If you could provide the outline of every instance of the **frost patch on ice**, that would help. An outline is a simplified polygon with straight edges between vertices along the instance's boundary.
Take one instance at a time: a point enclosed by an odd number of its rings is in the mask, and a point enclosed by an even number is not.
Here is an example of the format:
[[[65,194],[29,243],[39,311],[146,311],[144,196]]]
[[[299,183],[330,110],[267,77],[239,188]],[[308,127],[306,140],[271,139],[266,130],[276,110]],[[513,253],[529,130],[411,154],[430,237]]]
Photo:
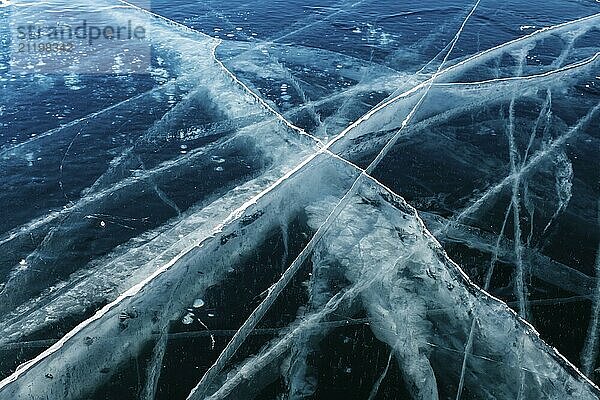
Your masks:
[[[200,308],[204,306],[205,302],[201,299],[195,299],[193,303],[193,308]]]

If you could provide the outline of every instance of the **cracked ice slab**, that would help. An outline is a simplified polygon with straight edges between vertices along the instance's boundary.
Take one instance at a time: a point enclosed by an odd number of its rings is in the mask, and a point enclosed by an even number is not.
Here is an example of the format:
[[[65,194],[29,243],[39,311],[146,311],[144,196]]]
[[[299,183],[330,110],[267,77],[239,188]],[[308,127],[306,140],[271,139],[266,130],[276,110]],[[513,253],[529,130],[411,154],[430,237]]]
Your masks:
[[[164,258],[159,259],[158,268],[161,268],[165,263],[169,264],[173,258],[173,257],[177,258],[177,254],[181,252],[187,252],[194,243],[204,243],[206,235],[194,236],[192,241],[188,242],[184,245],[175,249],[170,249],[165,255],[164,253]],[[425,360],[418,355],[414,355],[414,349],[399,349],[401,355],[408,357],[419,357],[415,365],[422,367],[422,371],[413,371],[415,375],[410,375],[414,378],[420,379],[418,373],[423,373],[423,371],[427,372],[427,370],[434,367],[430,367],[427,365],[428,361],[431,365],[435,364],[430,361]],[[131,326],[134,333],[134,338],[132,339],[121,338],[122,341],[130,340],[129,344],[133,344],[133,349],[138,348],[135,346],[139,346],[139,343],[145,340],[149,340],[148,338],[153,336],[149,334],[142,329],[138,331],[136,327],[139,322],[133,322],[125,329],[129,329]],[[77,363],[82,361],[78,359],[73,355],[77,350],[77,346],[73,347],[72,344],[74,342],[68,342],[70,343],[63,342],[64,347],[68,354],[67,358],[68,357],[74,357]],[[254,195],[258,193],[255,190],[252,194],[246,197],[238,198],[233,198],[232,202],[234,205],[236,201],[241,201],[243,202],[247,200],[252,200],[256,198]],[[438,348],[442,349],[442,348],[446,351],[451,352],[457,352],[457,346],[452,347],[440,347],[445,344],[442,343],[442,345],[438,345]],[[256,243],[251,240],[245,243],[242,247],[243,249],[255,247]],[[229,234],[221,237],[221,241],[225,240],[225,242],[229,242],[234,240],[234,236],[227,236],[234,232],[229,232]],[[569,369],[570,367],[567,365],[565,368],[567,372],[566,375],[570,373],[574,376],[576,382],[578,378],[576,373]],[[85,379],[89,379],[93,384],[97,378],[95,375],[95,371],[92,370],[91,376],[88,378],[86,377]],[[178,314],[179,310],[175,311],[170,309],[170,306],[166,306],[165,309],[167,314],[171,315],[171,313]],[[376,131],[378,128],[379,130],[381,126],[385,126],[385,124],[381,124],[381,119],[375,124],[375,128],[371,131]],[[156,301],[151,299],[152,295],[147,295],[150,296],[141,303],[144,304],[152,304],[152,301]],[[225,211],[228,211],[221,214],[218,214],[220,219],[218,221],[222,220],[225,215],[233,211],[231,208]],[[543,346],[531,346],[534,348],[533,352],[535,353],[536,349],[543,353],[545,351]],[[372,316],[373,320],[382,319],[378,317],[377,310],[372,312]],[[556,367],[549,361],[548,361],[549,369],[556,368],[560,371],[560,367]],[[564,378],[566,374],[561,374],[557,372],[556,377],[557,375],[559,380]],[[119,361],[115,359],[111,359],[106,362],[114,364]],[[269,181],[268,179],[262,183],[271,184],[275,178],[274,178]],[[181,272],[181,268],[185,267],[178,267],[173,269],[178,269],[181,274],[180,276],[185,276],[185,274]],[[251,215],[243,214],[243,216],[251,219],[255,214]],[[237,99],[240,93],[235,93],[231,95]],[[395,127],[393,126],[399,122],[397,120],[388,126]],[[145,317],[142,317],[145,323],[149,322],[146,315]],[[182,296],[191,296],[191,294],[185,293],[180,295]],[[124,312],[132,313],[131,310],[126,309],[122,311]],[[340,255],[334,251],[329,251],[336,256]],[[381,332],[379,336],[385,338],[385,334]],[[64,386],[65,382],[64,381],[56,383],[58,385],[63,384]],[[117,359],[119,356],[120,349],[115,356]],[[153,271],[156,266],[155,264],[149,271]],[[387,323],[390,319],[386,316],[385,322]],[[323,189],[323,193],[331,193],[324,189]],[[427,379],[431,379],[431,374],[427,375]],[[359,226],[359,233],[364,227]],[[479,358],[479,353],[475,353],[476,358]],[[436,344],[432,342],[428,345],[433,346]],[[296,192],[292,191],[292,195],[296,196]],[[233,257],[230,255],[226,255],[222,257]],[[428,390],[432,390],[432,386],[429,386]],[[68,391],[74,390],[70,386]],[[175,263],[169,266],[174,268]],[[235,215],[234,219],[240,216],[239,215]],[[207,231],[211,233],[212,229],[209,229]],[[409,323],[415,323],[415,321],[409,321]],[[411,373],[410,369],[407,369],[409,374]],[[308,181],[303,181],[306,185],[306,182],[312,182],[307,180]],[[273,148],[280,148],[277,146],[273,146]],[[309,200],[306,200],[306,204],[310,202]],[[98,382],[102,380],[101,378],[98,378]],[[333,182],[336,182],[336,179],[332,179]],[[216,277],[215,280],[219,280],[219,277]],[[262,182],[258,181],[258,186]],[[368,215],[370,210],[366,210]],[[348,271],[352,271],[349,266]],[[124,288],[125,289],[129,288],[126,285]],[[392,309],[389,313],[393,314]],[[258,230],[260,233],[260,229],[264,229],[262,227]],[[286,159],[286,158],[282,156],[282,159]],[[324,172],[325,176],[328,172]],[[176,296],[180,296],[178,292]],[[560,360],[558,360],[558,364],[560,364]],[[231,243],[236,243],[235,240]],[[103,336],[104,339],[108,336]],[[281,195],[282,198],[286,196]],[[165,126],[169,126],[166,123]],[[322,202],[317,204],[323,204]],[[187,229],[190,229],[189,225]],[[367,254],[368,256],[373,254]],[[224,261],[223,264],[227,264]],[[389,291],[389,288],[385,289]],[[246,211],[245,209],[241,211]],[[409,214],[411,212],[406,212]],[[194,249],[192,252],[196,251]],[[145,283],[150,283],[149,281]],[[278,175],[282,176],[283,174]],[[256,189],[256,186],[253,188]],[[396,349],[396,346],[393,347]],[[184,291],[188,289],[184,289]],[[165,293],[169,293],[168,291]],[[68,339],[68,341],[72,339]],[[344,179],[341,180],[344,181]],[[153,293],[156,294],[156,292]],[[45,361],[42,362],[45,363]],[[302,157],[297,157],[300,158]],[[353,174],[348,174],[351,175]],[[336,194],[338,193],[333,193]],[[356,214],[359,215],[361,214]],[[231,261],[226,261],[229,262]],[[166,272],[168,271],[163,271]],[[357,281],[359,280],[354,280]],[[139,295],[142,296],[144,295]],[[105,360],[107,359],[102,359]]]
[[[392,348],[410,386],[414,388],[415,398],[429,398],[441,388],[456,387],[466,340],[472,320],[476,319],[475,356],[469,366],[466,380],[468,389],[485,397],[513,399],[523,373],[529,398],[597,398],[598,390],[567,361],[542,341],[532,327],[520,319],[503,303],[491,297],[472,284],[456,264],[449,260],[440,246],[427,231],[414,210],[401,199],[376,183],[367,184],[355,195],[317,247],[321,264],[314,267],[337,268],[351,282],[319,309],[300,318],[287,333],[272,341],[268,348],[236,367],[209,398],[214,399],[236,398],[238,387],[243,391],[257,374],[264,375],[265,368],[276,371],[268,365],[280,362],[292,345],[313,329],[318,322],[324,320],[355,299],[360,298],[369,316],[370,325],[376,336]],[[321,225],[339,198],[327,197],[306,206],[313,229]],[[450,389],[442,397],[453,395]],[[516,343],[515,348],[505,344]]]
[[[414,381],[417,392],[432,392],[436,377],[451,385],[459,373],[463,342],[474,317],[477,325],[473,360],[469,366],[466,383],[469,390],[494,393],[497,398],[514,398],[515,385],[524,373],[529,395],[534,398],[550,395],[559,398],[596,398],[599,391],[567,361],[542,341],[532,327],[518,318],[507,306],[478,289],[445,254],[440,246],[428,232],[414,210],[400,198],[370,180],[352,199],[318,246],[329,261],[335,260],[351,284],[335,299],[349,300],[361,297],[376,337],[392,346],[396,359],[405,367],[405,379]],[[208,287],[222,278],[228,266],[233,265],[254,249],[269,229],[304,209],[310,216],[311,226],[316,227],[357,176],[357,169],[323,154],[298,170],[275,189],[258,199],[217,232],[162,268],[152,276],[86,321],[33,361],[24,365],[0,384],[0,398],[22,399],[36,393],[58,399],[78,398],[108,378],[100,370],[118,364],[131,353],[136,353],[153,337],[156,309],[167,318],[176,318],[187,311],[178,304],[192,304]],[[340,305],[334,301],[277,340],[272,346],[288,345],[300,329],[307,329]],[[258,360],[269,355],[268,351],[244,365],[242,379],[249,379]],[[134,310],[136,315],[123,327],[119,315]],[[291,194],[298,200],[292,205],[285,201]],[[301,189],[307,185],[317,189],[308,193]],[[227,386],[233,388],[238,379],[229,379]],[[411,345],[399,345],[409,337]],[[56,378],[45,378],[49,372]]]
[[[190,191],[193,198],[183,200],[207,204],[244,180],[249,181],[264,173],[264,183],[275,180],[313,150],[314,141],[308,137],[302,138],[281,120],[274,120],[272,113],[250,93],[235,82],[234,78],[213,55],[219,41],[197,32],[172,28],[165,21],[148,16],[133,8],[108,8],[104,11],[118,21],[151,25],[153,33],[149,39],[156,48],[172,48],[184,55],[179,66],[184,72],[178,80],[185,81],[186,88],[177,103],[163,114],[128,147],[94,180],[89,188],[66,187],[76,192],[81,188],[81,196],[70,201],[60,209],[30,221],[8,233],[1,243],[14,267],[0,291],[0,313],[9,312],[44,291],[54,291],[55,285],[87,263],[78,257],[91,235],[96,238],[104,236],[105,240],[99,240],[93,256],[101,256],[149,228],[156,228],[167,221],[173,211],[180,215],[182,210],[160,187],[168,186],[173,179],[188,179],[191,185],[202,186],[198,177],[203,175],[213,184],[205,190]],[[190,112],[198,108],[219,115],[219,121],[234,121],[229,132],[198,149],[192,149],[185,155],[178,154],[167,160],[151,158],[157,142],[166,143],[177,127],[190,118]],[[44,156],[60,151],[61,141],[56,141],[56,133],[65,134],[76,128],[76,124],[7,151],[13,155],[4,162],[7,170],[21,167],[21,155],[30,150]],[[117,222],[119,214],[136,198],[156,215],[160,215],[163,207],[170,209],[161,220],[130,227],[104,221],[98,222],[96,215],[114,215]],[[87,163],[103,165],[96,156],[81,150],[75,160],[62,160],[60,170],[70,162],[79,166]],[[138,113],[148,104],[134,99],[119,106],[119,110],[131,107]],[[29,247],[35,236],[38,241],[34,252],[16,258],[12,254]],[[113,232],[106,236],[94,232],[94,226],[102,224]],[[94,126],[96,132],[105,132],[105,120]],[[52,175],[59,167],[46,166]],[[240,164],[245,164],[234,172],[227,171]],[[242,119],[248,119],[244,124],[235,124]],[[212,135],[219,136],[218,130],[213,130]],[[222,161],[233,164],[216,165]],[[11,191],[2,194],[9,198]],[[24,265],[16,264],[25,259]],[[25,185],[28,189],[34,182]],[[78,132],[71,142],[78,138]]]

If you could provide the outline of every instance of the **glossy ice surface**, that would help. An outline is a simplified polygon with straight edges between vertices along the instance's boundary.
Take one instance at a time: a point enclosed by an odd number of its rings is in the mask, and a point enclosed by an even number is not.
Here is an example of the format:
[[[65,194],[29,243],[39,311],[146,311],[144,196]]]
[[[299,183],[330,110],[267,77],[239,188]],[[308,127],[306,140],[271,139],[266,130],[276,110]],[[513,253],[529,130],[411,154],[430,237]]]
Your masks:
[[[0,399],[597,399],[600,298],[600,4],[595,1],[363,1],[328,3],[289,1],[158,1],[132,4],[116,0],[24,2],[0,1],[0,277]],[[46,26],[65,20],[90,26],[142,26],[144,37],[75,42],[73,52],[40,62],[38,54],[16,54],[20,23]]]

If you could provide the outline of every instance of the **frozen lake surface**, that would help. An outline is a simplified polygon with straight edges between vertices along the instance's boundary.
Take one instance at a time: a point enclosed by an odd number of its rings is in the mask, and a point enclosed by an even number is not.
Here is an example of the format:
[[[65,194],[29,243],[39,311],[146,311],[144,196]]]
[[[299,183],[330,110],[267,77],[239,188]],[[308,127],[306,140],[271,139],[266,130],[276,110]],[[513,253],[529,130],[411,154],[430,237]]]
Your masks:
[[[35,399],[599,399],[600,246],[600,4],[596,1],[358,1],[327,3],[312,1],[154,1],[149,5],[112,0],[24,2],[0,1],[0,302],[0,400]],[[54,18],[145,28],[139,53],[110,41],[69,51],[67,70],[17,54],[15,21],[51,25]]]

